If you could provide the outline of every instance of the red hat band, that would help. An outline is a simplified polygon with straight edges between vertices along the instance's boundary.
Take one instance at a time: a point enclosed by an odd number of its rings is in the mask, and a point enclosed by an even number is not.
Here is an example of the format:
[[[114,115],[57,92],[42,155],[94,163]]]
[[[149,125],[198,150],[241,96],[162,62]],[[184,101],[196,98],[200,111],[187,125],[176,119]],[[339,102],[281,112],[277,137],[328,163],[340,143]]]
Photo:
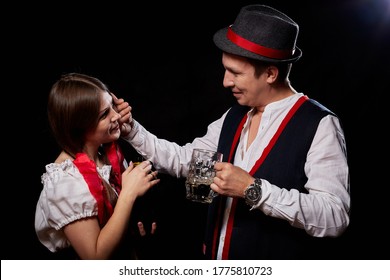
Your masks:
[[[230,41],[243,48],[256,54],[275,59],[286,59],[290,57],[294,52],[294,50],[278,50],[265,47],[252,42],[247,40],[236,34],[232,29],[230,25],[227,32],[227,37]]]

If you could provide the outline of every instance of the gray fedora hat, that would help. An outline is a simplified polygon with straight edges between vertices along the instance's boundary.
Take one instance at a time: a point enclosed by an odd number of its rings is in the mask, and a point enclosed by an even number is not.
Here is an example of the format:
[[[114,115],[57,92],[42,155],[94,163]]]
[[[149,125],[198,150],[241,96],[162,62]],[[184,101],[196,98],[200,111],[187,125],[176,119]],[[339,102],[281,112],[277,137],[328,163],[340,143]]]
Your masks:
[[[289,17],[283,13],[269,6],[255,4],[246,6],[242,8],[233,24],[216,32],[213,38],[214,42],[218,48],[225,52],[245,57],[267,62],[282,63],[291,63],[296,61],[302,56],[302,51],[296,46],[296,42],[299,31],[299,26]]]

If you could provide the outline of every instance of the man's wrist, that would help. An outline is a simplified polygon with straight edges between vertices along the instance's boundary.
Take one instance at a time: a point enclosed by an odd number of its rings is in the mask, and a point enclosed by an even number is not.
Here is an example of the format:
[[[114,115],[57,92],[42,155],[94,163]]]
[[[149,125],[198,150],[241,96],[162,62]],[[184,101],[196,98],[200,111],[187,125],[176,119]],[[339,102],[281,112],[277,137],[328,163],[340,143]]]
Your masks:
[[[257,178],[255,178],[254,182],[247,187],[244,192],[244,196],[246,204],[252,207],[258,203],[261,200],[262,196],[262,183],[261,179]]]
[[[126,123],[122,125],[126,127],[122,127],[121,130],[121,138],[128,140],[132,138],[132,131],[134,131],[135,123],[133,119],[131,123]]]

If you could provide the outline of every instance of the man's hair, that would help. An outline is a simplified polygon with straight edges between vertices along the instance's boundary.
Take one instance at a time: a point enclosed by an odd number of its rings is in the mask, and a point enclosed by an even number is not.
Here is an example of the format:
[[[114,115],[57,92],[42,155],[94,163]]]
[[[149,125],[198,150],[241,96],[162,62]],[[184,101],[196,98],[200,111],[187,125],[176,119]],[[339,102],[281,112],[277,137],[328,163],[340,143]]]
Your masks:
[[[278,84],[288,82],[289,80],[289,74],[291,70],[292,64],[293,63],[271,63],[249,58],[247,58],[249,62],[255,69],[255,77],[258,78],[268,67],[272,65],[278,68],[279,72],[278,76],[276,81]]]

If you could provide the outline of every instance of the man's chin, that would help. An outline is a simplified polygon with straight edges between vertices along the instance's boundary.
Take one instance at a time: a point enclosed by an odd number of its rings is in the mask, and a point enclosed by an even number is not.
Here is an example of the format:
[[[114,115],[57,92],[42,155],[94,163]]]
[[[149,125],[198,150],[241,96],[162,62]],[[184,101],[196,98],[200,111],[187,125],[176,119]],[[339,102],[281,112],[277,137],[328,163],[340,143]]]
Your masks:
[[[243,106],[247,106],[247,103],[245,102],[246,101],[241,98],[237,98],[236,96],[236,99],[238,103],[239,104]]]

